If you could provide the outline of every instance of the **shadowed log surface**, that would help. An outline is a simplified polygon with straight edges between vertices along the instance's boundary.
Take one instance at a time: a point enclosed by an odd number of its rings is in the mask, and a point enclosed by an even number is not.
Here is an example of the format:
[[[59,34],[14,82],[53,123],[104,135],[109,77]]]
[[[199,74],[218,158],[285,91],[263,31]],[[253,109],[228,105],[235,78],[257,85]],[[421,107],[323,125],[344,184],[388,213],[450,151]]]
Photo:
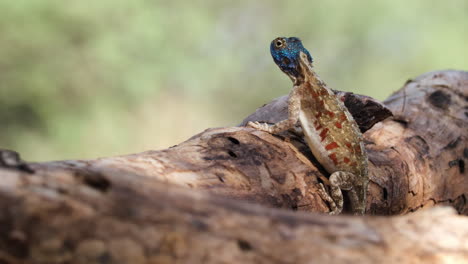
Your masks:
[[[220,198],[170,185],[141,176],[116,172],[112,174],[112,182],[107,182],[97,176],[73,175],[69,173],[37,173],[34,177],[23,172],[1,170],[3,180],[0,186],[0,225],[2,235],[0,241],[0,259],[5,263],[93,263],[324,263],[395,263],[406,259],[414,263],[438,263],[443,260],[463,259],[468,256],[468,218],[457,215],[447,208],[427,210],[406,216],[392,217],[358,217],[346,216],[332,217],[325,215],[288,212]],[[5,191],[13,189],[14,193]]]
[[[327,182],[326,173],[314,160],[300,134],[296,131],[275,135],[243,127],[209,129],[174,147],[164,150],[85,161],[62,161],[39,163],[24,163],[12,152],[0,150],[0,263],[299,263],[328,262],[393,263],[402,259],[412,263],[437,263],[450,260],[461,260],[468,257],[468,219],[444,208],[427,210],[405,216],[371,217],[330,216],[278,210],[254,204],[312,212],[328,212],[328,206],[317,193],[318,183]],[[468,73],[460,71],[439,71],[425,74],[407,82],[404,88],[383,102],[395,116],[377,124],[366,120],[380,117],[366,116],[367,110],[361,111],[362,120],[357,119],[363,130],[370,128],[364,135],[370,163],[370,182],[367,214],[391,215],[403,214],[439,204],[451,205],[461,214],[467,214],[468,178],[464,167],[468,157],[467,135],[468,103]],[[268,113],[256,118],[276,121],[282,111],[268,111],[268,104],[259,110]],[[276,110],[283,107],[278,99],[272,104]]]

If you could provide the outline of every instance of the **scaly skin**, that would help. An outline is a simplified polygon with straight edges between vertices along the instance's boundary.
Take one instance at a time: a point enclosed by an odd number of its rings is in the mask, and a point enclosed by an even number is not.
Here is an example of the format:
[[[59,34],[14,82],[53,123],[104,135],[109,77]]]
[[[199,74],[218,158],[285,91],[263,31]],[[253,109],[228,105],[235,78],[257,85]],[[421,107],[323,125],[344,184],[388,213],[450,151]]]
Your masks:
[[[290,77],[294,84],[293,89],[290,94],[288,105],[289,118],[270,126],[264,123],[249,122],[249,126],[272,133],[277,133],[293,127],[299,119],[304,132],[305,137],[312,152],[321,165],[331,174],[329,179],[330,189],[330,196],[321,191],[321,195],[330,203],[331,214],[339,214],[343,207],[343,199],[341,190],[348,190],[351,205],[351,209],[354,214],[364,214],[366,205],[366,194],[368,182],[367,161],[367,155],[364,147],[362,135],[356,123],[347,109],[343,104],[317,75],[312,68],[312,58],[309,53],[302,45],[301,41],[297,38],[285,38],[281,37],[272,41],[270,48],[275,63]]]

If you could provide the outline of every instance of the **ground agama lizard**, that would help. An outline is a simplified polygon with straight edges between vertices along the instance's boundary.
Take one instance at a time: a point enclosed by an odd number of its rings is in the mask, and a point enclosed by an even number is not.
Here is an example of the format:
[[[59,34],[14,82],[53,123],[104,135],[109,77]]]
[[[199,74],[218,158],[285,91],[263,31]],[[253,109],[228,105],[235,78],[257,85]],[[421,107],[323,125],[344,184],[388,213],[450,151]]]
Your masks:
[[[269,125],[267,123],[249,122],[248,126],[271,133],[277,133],[292,128],[299,120],[307,142],[313,154],[320,164],[331,174],[329,178],[330,196],[322,190],[322,195],[330,204],[332,214],[337,214],[341,212],[343,207],[343,199],[342,190],[347,190],[351,204],[351,209],[354,214],[364,214],[366,206],[366,196],[368,181],[368,161],[366,151],[364,147],[362,135],[357,124],[343,103],[317,75],[312,68],[312,58],[309,52],[304,48],[300,39],[295,37],[279,37],[271,42],[270,51],[275,62],[283,72],[287,74],[293,82],[294,86],[289,96],[288,103],[288,119]]]

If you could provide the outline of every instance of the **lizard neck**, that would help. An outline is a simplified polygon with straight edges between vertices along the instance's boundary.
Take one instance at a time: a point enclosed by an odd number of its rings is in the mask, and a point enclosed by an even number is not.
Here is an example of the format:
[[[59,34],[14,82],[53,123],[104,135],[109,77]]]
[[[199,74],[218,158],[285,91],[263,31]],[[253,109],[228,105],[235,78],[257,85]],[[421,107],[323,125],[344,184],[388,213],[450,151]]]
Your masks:
[[[308,82],[313,85],[315,86],[319,86],[321,88],[328,89],[325,84],[318,76],[314,70],[313,67],[312,63],[308,58],[306,54],[302,52],[300,52],[297,68],[299,74],[296,76],[289,75],[295,86],[300,86],[305,83]]]
[[[319,90],[321,89],[330,90],[327,86],[320,78],[314,70],[312,64],[308,63],[306,64],[302,64],[300,74],[297,79],[296,77],[293,81],[296,86],[300,86],[304,84],[304,83],[308,83],[312,85],[313,89],[317,89]]]

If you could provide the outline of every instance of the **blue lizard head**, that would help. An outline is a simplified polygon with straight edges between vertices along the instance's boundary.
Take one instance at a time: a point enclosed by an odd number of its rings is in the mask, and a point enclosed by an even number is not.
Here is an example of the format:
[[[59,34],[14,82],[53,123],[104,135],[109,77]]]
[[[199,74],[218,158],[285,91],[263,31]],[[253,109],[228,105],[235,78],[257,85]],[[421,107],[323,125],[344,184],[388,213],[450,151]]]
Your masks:
[[[285,73],[292,78],[297,78],[300,74],[298,69],[299,63],[299,56],[301,51],[306,54],[310,63],[312,63],[313,59],[307,49],[304,48],[300,39],[296,37],[288,37],[290,38],[282,37],[278,37],[272,41],[270,47],[270,51],[274,61],[279,67]]]

